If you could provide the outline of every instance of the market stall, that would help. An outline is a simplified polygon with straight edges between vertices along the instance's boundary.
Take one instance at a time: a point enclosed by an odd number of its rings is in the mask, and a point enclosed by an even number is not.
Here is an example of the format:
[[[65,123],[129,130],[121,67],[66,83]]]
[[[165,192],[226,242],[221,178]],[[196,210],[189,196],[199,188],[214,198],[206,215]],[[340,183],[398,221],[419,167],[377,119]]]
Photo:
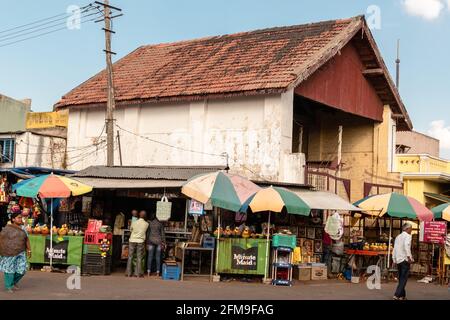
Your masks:
[[[53,249],[53,263],[56,265],[74,265],[81,268],[82,264],[83,244],[84,236],[62,236],[54,235],[52,247]],[[29,260],[30,264],[50,264],[50,235],[35,235],[31,234],[29,236],[32,254],[31,258]]]
[[[235,274],[258,275],[265,276],[266,258],[269,253],[267,250],[267,239],[231,238],[220,238],[218,242],[219,251],[218,264],[216,269],[218,273]]]

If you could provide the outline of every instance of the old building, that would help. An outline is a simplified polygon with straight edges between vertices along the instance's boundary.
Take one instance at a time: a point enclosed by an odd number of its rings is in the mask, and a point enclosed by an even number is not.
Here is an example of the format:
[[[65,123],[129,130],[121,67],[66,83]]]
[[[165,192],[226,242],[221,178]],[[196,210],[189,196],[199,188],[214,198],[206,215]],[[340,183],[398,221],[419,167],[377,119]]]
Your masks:
[[[404,183],[404,193],[415,198],[427,206],[431,208],[442,203],[450,202],[450,161],[440,158],[439,149],[439,140],[417,132],[400,132],[398,136],[397,145],[397,163],[396,168],[401,174],[402,179]]]
[[[56,124],[50,120],[57,118],[55,113],[34,113],[30,111],[31,100],[20,101],[0,94],[0,168],[27,167],[43,167],[59,169],[65,167],[66,143],[66,124]]]
[[[225,165],[227,161],[232,170],[254,179],[294,183],[309,183],[322,190],[330,190],[354,201],[366,194],[401,188],[400,176],[395,171],[396,130],[411,130],[412,124],[364,18],[359,16],[349,19],[328,21],[303,25],[273,28],[173,43],[141,46],[114,64],[116,102],[115,121],[117,133],[115,164],[137,165]],[[65,95],[55,105],[56,110],[69,109],[68,150],[86,149],[68,154],[68,166],[73,170],[107,162],[104,130],[106,97],[106,73],[102,71]]]

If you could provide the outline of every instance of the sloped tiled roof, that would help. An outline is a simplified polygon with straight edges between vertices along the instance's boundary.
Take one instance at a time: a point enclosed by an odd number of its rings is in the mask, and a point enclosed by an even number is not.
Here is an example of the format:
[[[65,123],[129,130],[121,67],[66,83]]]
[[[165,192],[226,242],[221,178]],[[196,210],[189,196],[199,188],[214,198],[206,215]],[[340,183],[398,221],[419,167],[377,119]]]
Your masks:
[[[392,106],[396,114],[402,117],[401,128],[411,129],[412,125],[406,110],[391,78],[363,16],[359,16],[348,19],[334,20],[301,25],[273,28],[164,44],[141,46],[114,64],[114,84],[116,105],[125,105],[134,103],[201,99],[205,97],[226,97],[238,95],[246,95],[278,93],[297,86],[337,54],[352,38],[360,38],[369,43],[368,52],[371,56],[367,68],[379,68],[380,72],[370,79],[380,91],[383,102]],[[107,100],[106,83],[106,72],[103,70],[65,95],[55,104],[55,108],[105,106]],[[355,36],[361,31],[361,36]]]
[[[286,27],[280,27],[173,43],[142,46],[114,64],[115,97],[117,102],[124,101],[171,98],[196,95],[221,94],[251,91],[262,91],[283,90],[296,80],[303,67],[307,67],[311,61],[334,40],[361,20],[361,16],[352,19],[330,21]],[[57,103],[55,107],[106,103],[106,73],[102,71],[67,94]]]

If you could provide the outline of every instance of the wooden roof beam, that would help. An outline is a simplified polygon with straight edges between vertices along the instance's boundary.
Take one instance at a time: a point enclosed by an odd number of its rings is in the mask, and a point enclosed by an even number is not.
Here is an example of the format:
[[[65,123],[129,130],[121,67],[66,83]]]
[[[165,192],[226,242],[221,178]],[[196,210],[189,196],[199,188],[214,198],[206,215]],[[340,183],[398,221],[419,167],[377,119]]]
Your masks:
[[[374,68],[372,69],[367,69],[362,71],[362,74],[365,76],[380,76],[384,75],[384,70],[381,68]]]

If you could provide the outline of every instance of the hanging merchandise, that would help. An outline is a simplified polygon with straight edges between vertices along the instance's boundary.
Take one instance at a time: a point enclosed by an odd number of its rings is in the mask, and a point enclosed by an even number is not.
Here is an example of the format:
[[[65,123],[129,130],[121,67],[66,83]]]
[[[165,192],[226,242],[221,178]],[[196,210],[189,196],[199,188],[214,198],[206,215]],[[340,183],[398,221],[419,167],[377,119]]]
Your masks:
[[[343,228],[344,223],[342,218],[336,210],[328,219],[326,224],[325,227],[325,232],[329,234],[330,238],[336,241],[340,240],[342,238],[344,231],[344,226]]]
[[[9,201],[8,192],[8,185],[6,176],[0,176],[0,202],[6,203]]]
[[[156,217],[161,221],[167,221],[171,218],[171,213],[172,203],[168,201],[168,199],[165,194],[165,191],[163,196],[160,201],[157,202],[156,209]]]
[[[446,237],[445,248],[446,254],[450,259],[450,233],[449,234],[448,233]]]

